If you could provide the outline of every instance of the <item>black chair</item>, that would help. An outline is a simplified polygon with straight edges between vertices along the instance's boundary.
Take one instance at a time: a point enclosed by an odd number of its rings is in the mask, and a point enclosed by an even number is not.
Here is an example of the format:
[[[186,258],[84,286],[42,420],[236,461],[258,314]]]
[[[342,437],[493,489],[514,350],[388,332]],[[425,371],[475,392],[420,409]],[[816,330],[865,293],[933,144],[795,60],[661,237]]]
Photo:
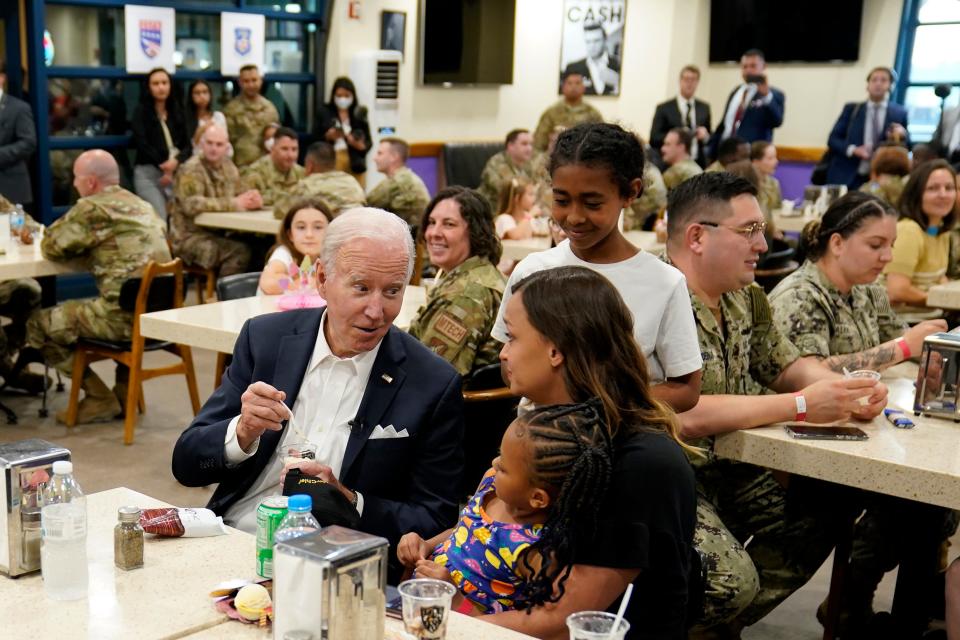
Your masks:
[[[216,293],[218,301],[231,300],[255,296],[257,292],[261,272],[251,272],[247,273],[236,274],[219,278],[216,282]],[[219,387],[224,372],[231,358],[230,354],[218,353],[215,368],[214,390]]]
[[[112,341],[86,338],[78,341],[75,351],[71,390],[66,419],[67,426],[72,427],[76,424],[81,383],[87,364],[108,358],[129,367],[129,377],[125,407],[124,444],[132,444],[138,408],[142,413],[145,409],[142,387],[143,381],[159,376],[184,374],[194,414],[199,411],[200,405],[191,351],[188,346],[175,343],[144,338],[140,331],[140,315],[149,312],[183,307],[183,267],[179,258],[167,263],[148,262],[141,277],[127,279],[122,286],[118,303],[121,309],[131,312],[133,316],[131,341]],[[143,352],[163,350],[179,356],[181,362],[163,367],[143,369]]]
[[[696,625],[703,617],[708,574],[706,560],[702,551],[694,547],[691,556],[690,569],[688,575],[688,593],[686,625],[688,630]]]
[[[480,185],[482,172],[488,161],[492,156],[504,149],[504,142],[452,142],[443,144],[442,157],[446,182],[445,186],[459,185],[474,189]]]
[[[769,248],[767,252],[761,255],[755,273],[757,283],[768,293],[784,278],[799,267],[799,263],[795,259],[796,249],[783,240],[772,239],[769,244]]]
[[[519,398],[511,393],[502,380],[499,362],[478,369],[465,379],[463,385],[463,396],[466,404],[465,417],[464,451],[465,455],[464,472],[461,483],[461,495],[471,496],[484,473],[490,468],[492,459],[497,455],[504,432],[516,416]]]

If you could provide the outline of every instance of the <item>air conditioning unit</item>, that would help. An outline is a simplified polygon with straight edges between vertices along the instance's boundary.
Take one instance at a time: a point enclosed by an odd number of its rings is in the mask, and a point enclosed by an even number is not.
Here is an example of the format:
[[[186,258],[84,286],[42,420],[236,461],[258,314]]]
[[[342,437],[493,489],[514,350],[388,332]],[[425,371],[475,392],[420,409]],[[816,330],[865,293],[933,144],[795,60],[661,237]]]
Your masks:
[[[373,147],[367,157],[366,187],[368,191],[383,179],[384,175],[377,171],[373,158],[380,140],[384,137],[399,135],[397,129],[398,121],[400,65],[402,60],[402,53],[390,50],[368,50],[355,53],[350,64],[350,76],[356,86],[358,103],[367,108],[367,116],[373,140]]]

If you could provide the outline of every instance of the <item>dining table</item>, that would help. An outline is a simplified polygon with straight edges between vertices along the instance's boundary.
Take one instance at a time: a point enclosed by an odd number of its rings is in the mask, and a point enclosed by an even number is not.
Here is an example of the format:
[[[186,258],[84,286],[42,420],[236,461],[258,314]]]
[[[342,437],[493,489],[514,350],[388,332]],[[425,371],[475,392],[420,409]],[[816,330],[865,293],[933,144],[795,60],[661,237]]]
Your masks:
[[[225,535],[206,537],[166,537],[144,536],[144,566],[130,571],[117,568],[114,563],[113,532],[119,508],[125,506],[148,508],[171,507],[168,503],[124,487],[120,487],[87,495],[87,561],[89,576],[87,597],[71,601],[54,601],[46,596],[40,571],[13,579],[0,576],[0,618],[3,622],[0,638],[71,638],[95,640],[116,640],[134,638],[141,640],[168,640],[187,638],[192,640],[273,639],[270,629],[233,620],[216,608],[210,592],[221,583],[238,580],[255,581],[258,577],[255,571],[256,537],[225,525]],[[452,611],[448,623],[447,640],[529,640],[529,637]],[[402,623],[385,615],[385,640],[402,640]]]

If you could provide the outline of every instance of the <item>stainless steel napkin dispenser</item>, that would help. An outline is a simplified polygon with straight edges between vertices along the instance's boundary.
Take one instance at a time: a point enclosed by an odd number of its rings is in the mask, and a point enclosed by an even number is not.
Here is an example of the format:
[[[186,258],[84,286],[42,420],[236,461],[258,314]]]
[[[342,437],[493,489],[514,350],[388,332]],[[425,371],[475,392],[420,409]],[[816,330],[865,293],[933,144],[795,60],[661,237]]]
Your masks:
[[[349,640],[384,637],[385,595],[388,554],[388,540],[337,526],[329,526],[314,533],[276,544],[274,548],[273,619],[274,640],[294,637],[305,640]]]
[[[0,444],[0,494],[5,502],[0,510],[0,571],[11,578],[40,569],[40,506],[38,498],[45,484],[52,476],[52,464],[59,460],[71,460],[69,450],[39,439],[30,439]]]
[[[960,423],[960,414],[957,409],[960,404],[960,334],[951,332],[933,334],[925,338],[921,355],[913,410],[915,414],[950,419]]]

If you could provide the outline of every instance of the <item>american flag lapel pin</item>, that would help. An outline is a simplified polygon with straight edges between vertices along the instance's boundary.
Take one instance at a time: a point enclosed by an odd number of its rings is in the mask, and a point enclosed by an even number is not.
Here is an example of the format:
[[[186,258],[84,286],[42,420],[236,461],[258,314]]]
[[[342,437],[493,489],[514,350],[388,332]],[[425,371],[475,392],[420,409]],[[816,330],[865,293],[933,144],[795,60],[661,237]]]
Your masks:
[[[388,384],[392,383],[393,379],[392,376],[389,375],[385,373],[381,375],[381,378]]]

